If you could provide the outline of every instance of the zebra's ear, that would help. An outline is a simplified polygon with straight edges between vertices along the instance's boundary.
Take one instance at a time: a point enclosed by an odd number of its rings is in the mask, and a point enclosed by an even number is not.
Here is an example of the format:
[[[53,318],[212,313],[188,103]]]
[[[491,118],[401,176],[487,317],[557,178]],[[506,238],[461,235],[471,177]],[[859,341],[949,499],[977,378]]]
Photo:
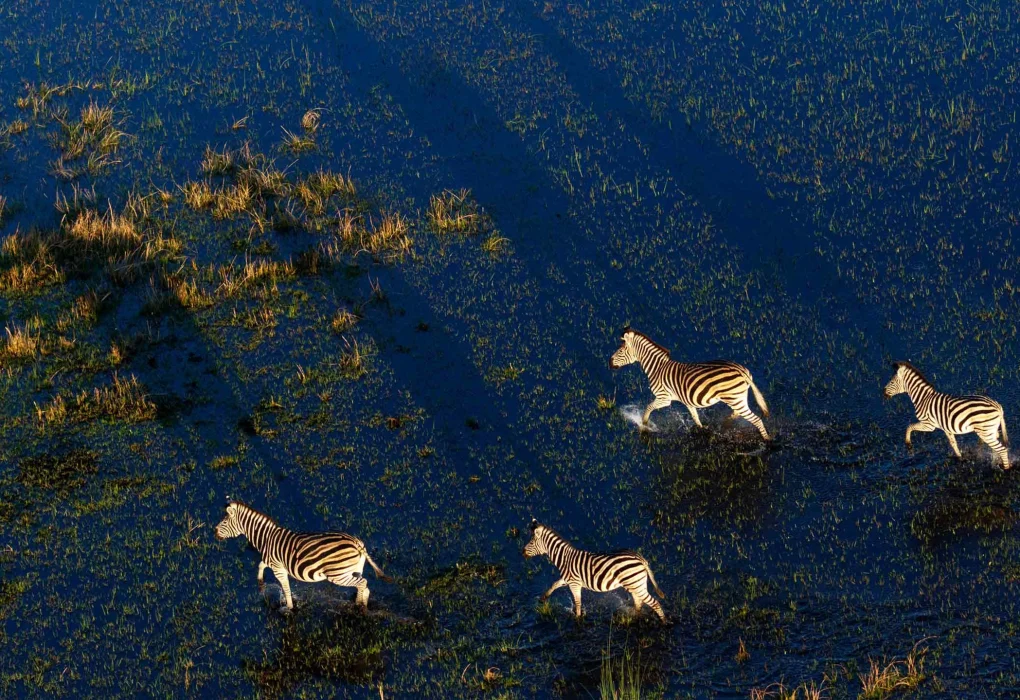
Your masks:
[[[534,518],[532,518],[530,523],[529,526],[529,530],[533,532],[536,530],[539,525],[538,521]]]

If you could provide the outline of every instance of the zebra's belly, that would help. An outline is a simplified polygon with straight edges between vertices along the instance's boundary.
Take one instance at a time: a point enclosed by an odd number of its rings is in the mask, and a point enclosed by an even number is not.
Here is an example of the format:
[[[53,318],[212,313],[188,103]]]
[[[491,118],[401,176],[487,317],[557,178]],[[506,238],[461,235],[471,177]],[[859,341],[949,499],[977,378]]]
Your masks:
[[[597,587],[589,587],[589,591],[590,590],[597,592],[608,592],[620,588],[622,584],[618,580],[614,579],[603,583]]]
[[[678,398],[679,401],[687,406],[698,409],[710,407],[720,402],[720,397],[713,397],[697,401],[692,398],[688,400],[686,399]]]

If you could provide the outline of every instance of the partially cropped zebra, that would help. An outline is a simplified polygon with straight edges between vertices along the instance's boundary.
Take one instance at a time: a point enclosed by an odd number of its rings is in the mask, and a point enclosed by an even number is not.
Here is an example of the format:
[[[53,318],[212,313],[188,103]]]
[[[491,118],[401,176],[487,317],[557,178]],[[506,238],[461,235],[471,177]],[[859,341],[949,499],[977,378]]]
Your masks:
[[[978,395],[966,396],[954,396],[937,391],[921,372],[908,362],[894,362],[895,374],[884,390],[884,397],[888,399],[897,394],[907,393],[913,403],[918,421],[907,428],[905,439],[907,446],[911,446],[911,433],[915,431],[928,432],[939,429],[945,433],[956,456],[962,457],[955,436],[973,432],[990,447],[1000,461],[1003,469],[1009,469],[1010,465],[1007,448],[1008,438],[1002,405],[990,398]],[[1001,429],[1002,441],[998,438]]]
[[[627,327],[622,333],[622,345],[611,357],[609,365],[611,369],[617,369],[635,362],[639,363],[646,374],[655,398],[644,411],[642,422],[646,427],[652,411],[669,406],[674,400],[686,405],[697,427],[703,427],[697,409],[709,407],[722,401],[733,410],[733,415],[744,418],[757,428],[764,440],[769,441],[770,437],[761,419],[750,409],[747,398],[748,388],[753,391],[756,401],[765,417],[770,413],[764,398],[754,383],[748,369],[736,363],[728,361],[714,361],[698,363],[682,363],[671,360],[669,351],[642,333]]]
[[[637,611],[645,604],[653,609],[664,624],[668,621],[660,603],[648,593],[649,581],[659,597],[666,597],[657,585],[648,563],[641,555],[633,551],[623,551],[607,554],[596,554],[578,550],[552,530],[533,519],[530,526],[532,537],[523,550],[524,557],[546,555],[559,570],[561,577],[540,597],[543,602],[554,592],[564,585],[568,586],[573,596],[575,613],[578,618],[582,616],[581,591],[586,589],[598,592],[607,592],[621,587],[631,594]]]
[[[368,554],[364,544],[352,535],[336,532],[308,533],[291,531],[280,526],[268,516],[241,502],[228,500],[225,517],[215,528],[216,538],[220,540],[244,535],[262,556],[258,572],[259,590],[264,588],[264,569],[270,568],[280,583],[285,595],[287,609],[293,609],[293,602],[289,582],[289,576],[304,582],[318,582],[326,580],[339,586],[357,588],[356,602],[367,609],[369,590],[362,572],[367,560],[380,580],[392,582],[375,563]]]

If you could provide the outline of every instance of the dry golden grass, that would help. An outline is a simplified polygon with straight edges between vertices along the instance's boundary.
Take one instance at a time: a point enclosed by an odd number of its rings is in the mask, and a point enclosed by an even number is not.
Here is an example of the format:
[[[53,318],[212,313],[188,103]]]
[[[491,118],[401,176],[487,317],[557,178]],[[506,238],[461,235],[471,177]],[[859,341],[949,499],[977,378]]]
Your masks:
[[[245,184],[252,188],[263,198],[277,198],[285,196],[290,192],[291,186],[287,180],[285,173],[277,169],[271,161],[249,155],[246,159],[244,167],[237,171],[235,177],[237,184]]]
[[[207,182],[189,181],[179,188],[184,196],[185,202],[194,209],[199,210],[205,209],[211,207],[214,203],[216,198],[210,186]]]
[[[90,289],[75,299],[70,308],[58,317],[56,326],[59,332],[63,332],[76,325],[81,325],[87,328],[93,326],[97,321],[104,303],[111,294],[105,290]]]
[[[220,282],[217,292],[221,296],[232,297],[236,296],[242,291],[254,285],[265,285],[274,286],[281,281],[292,279],[296,276],[296,271],[292,263],[288,261],[275,261],[261,259],[253,261],[249,260],[239,269],[232,264],[219,268]]]
[[[915,647],[902,661],[897,660],[884,665],[869,658],[869,668],[866,672],[859,674],[862,690],[860,697],[866,700],[883,700],[898,691],[910,690],[916,687],[924,680],[923,667],[924,654],[926,649],[919,650]]]
[[[484,240],[481,246],[482,250],[494,257],[497,257],[507,249],[509,243],[508,239],[495,232]]]
[[[86,189],[76,184],[72,186],[72,194],[70,200],[63,192],[58,191],[56,196],[54,205],[57,211],[61,214],[63,220],[73,219],[80,212],[88,208],[94,208],[96,199],[96,194],[94,188]]]
[[[412,250],[413,242],[409,234],[410,228],[408,223],[400,213],[385,213],[381,218],[376,226],[372,228],[363,244],[363,248],[374,255],[387,255],[401,257]]]
[[[750,691],[750,700],[822,700],[827,697],[828,692],[824,683],[819,686],[812,681],[808,683],[804,683],[791,689],[780,683],[774,683],[764,688],[755,688]]]
[[[133,374],[126,379],[121,379],[118,375],[114,375],[112,384],[81,393],[67,400],[59,394],[50,404],[44,407],[37,406],[37,414],[41,423],[49,425],[61,422],[67,419],[84,421],[102,418],[110,418],[135,422],[154,419],[156,415],[156,407],[149,398],[143,386]]]
[[[52,171],[54,175],[62,179],[70,180],[86,172],[96,174],[118,162],[112,156],[120,147],[127,135],[118,129],[114,120],[114,113],[111,107],[98,105],[93,99],[82,108],[77,121],[70,121],[60,115],[53,117],[61,124],[62,130],[60,142],[61,154],[53,166]],[[70,163],[83,157],[87,159],[85,168],[70,165]]]
[[[408,221],[399,213],[384,213],[377,223],[368,228],[363,218],[352,211],[348,209],[339,213],[335,237],[322,243],[320,248],[327,259],[334,262],[340,260],[345,254],[354,255],[364,252],[386,259],[399,259],[413,250],[413,242]]]
[[[142,243],[142,235],[136,227],[133,219],[122,214],[115,213],[111,206],[104,215],[93,209],[82,210],[65,228],[67,238],[78,250],[89,252],[100,250],[107,254],[120,253],[136,249]]]
[[[275,313],[270,307],[264,306],[249,310],[239,316],[236,311],[234,312],[235,318],[247,329],[260,333],[271,333],[277,325]]]
[[[3,349],[3,355],[8,358],[19,359],[32,359],[39,353],[42,345],[40,328],[38,324],[29,323],[22,326],[14,325],[5,328],[6,337]]]
[[[331,329],[336,333],[340,334],[350,330],[359,322],[360,318],[355,313],[348,309],[341,309],[335,313],[330,322]]]
[[[88,82],[80,83],[71,81],[65,84],[51,86],[44,82],[37,85],[25,83],[25,95],[18,97],[15,102],[16,106],[20,109],[25,110],[31,109],[35,117],[44,112],[51,98],[55,96],[64,96],[74,90],[87,90],[92,84]]]
[[[65,279],[63,271],[58,267],[53,247],[45,236],[36,231],[25,233],[18,231],[4,238],[0,246],[0,286],[0,291],[25,294],[37,291],[49,285],[62,283]]]
[[[367,371],[367,360],[369,356],[368,352],[362,348],[356,340],[350,341],[344,338],[345,348],[341,353],[338,365],[339,370],[342,376],[349,379],[357,379],[364,375]]]
[[[280,149],[296,155],[316,150],[316,144],[313,138],[307,134],[302,135],[296,134],[284,128],[283,131],[283,140],[280,145]]]
[[[0,129],[0,138],[16,135],[19,135],[25,132],[29,129],[28,123],[20,119],[16,119]]]
[[[238,167],[236,154],[224,146],[219,152],[207,146],[201,164],[201,171],[208,176],[226,176],[234,173]]]
[[[464,234],[478,234],[487,227],[487,219],[479,209],[471,194],[470,190],[462,189],[457,192],[447,190],[431,197],[427,215],[428,222],[433,231],[439,234],[459,233]]]

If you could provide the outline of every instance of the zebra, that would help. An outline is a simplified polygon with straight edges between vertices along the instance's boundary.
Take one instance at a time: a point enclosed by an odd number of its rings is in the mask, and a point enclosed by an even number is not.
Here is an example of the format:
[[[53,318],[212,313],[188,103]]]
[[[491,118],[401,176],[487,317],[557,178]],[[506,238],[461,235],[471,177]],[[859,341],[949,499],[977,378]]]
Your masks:
[[[228,499],[225,518],[215,527],[215,538],[222,540],[244,535],[261,555],[258,573],[259,590],[264,590],[264,570],[270,568],[284,591],[287,609],[294,608],[289,582],[289,576],[304,582],[318,582],[326,580],[339,586],[357,588],[356,602],[367,610],[369,591],[366,580],[362,573],[366,561],[370,564],[379,579],[391,583],[393,579],[385,575],[368,554],[362,541],[348,534],[337,532],[305,533],[293,531],[280,526],[268,516],[241,502]]]
[[[753,391],[756,401],[764,416],[769,417],[769,409],[762,394],[756,386],[748,369],[737,363],[722,360],[698,363],[682,363],[671,360],[669,351],[639,331],[626,327],[621,334],[622,345],[612,356],[609,363],[610,369],[617,369],[635,362],[639,363],[646,374],[655,398],[643,412],[642,425],[647,427],[651,414],[654,410],[667,407],[675,400],[685,404],[698,428],[704,427],[696,409],[711,406],[721,401],[733,410],[733,416],[740,416],[756,427],[765,441],[771,440],[762,420],[750,409],[747,399],[748,387]]]
[[[668,622],[660,602],[648,593],[649,581],[660,598],[666,597],[658,586],[647,561],[637,552],[627,550],[606,554],[596,554],[578,550],[551,529],[532,519],[530,526],[532,536],[522,553],[527,558],[544,555],[559,569],[561,576],[540,598],[544,603],[551,594],[564,585],[568,586],[573,596],[575,614],[578,619],[582,616],[581,597],[582,588],[598,592],[607,592],[622,587],[633,597],[636,610],[640,610],[643,605],[651,606],[664,625]]]
[[[999,459],[1004,470],[1010,468],[1007,445],[1008,439],[1003,408],[999,403],[988,397],[977,395],[957,397],[937,391],[921,372],[908,361],[893,362],[895,373],[884,389],[884,399],[903,393],[908,394],[914,406],[918,422],[908,426],[905,438],[906,446],[911,447],[911,435],[913,431],[930,432],[936,429],[942,430],[948,438],[951,448],[958,458],[962,457],[955,436],[973,432],[988,445]],[[1001,429],[1002,441],[998,440]]]

